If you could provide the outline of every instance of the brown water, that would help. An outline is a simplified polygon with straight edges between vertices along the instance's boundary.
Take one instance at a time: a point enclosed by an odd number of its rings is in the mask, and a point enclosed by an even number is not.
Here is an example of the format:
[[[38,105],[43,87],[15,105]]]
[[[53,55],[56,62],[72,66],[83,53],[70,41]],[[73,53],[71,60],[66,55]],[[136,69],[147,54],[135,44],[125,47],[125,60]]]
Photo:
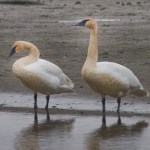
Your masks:
[[[3,150],[149,150],[150,148],[149,143],[150,135],[149,118],[141,117],[122,117],[122,124],[117,124],[117,117],[107,117],[107,125],[102,125],[101,121],[101,117],[97,116],[82,116],[60,115],[52,115],[50,121],[45,120],[45,115],[38,115],[38,122],[34,122],[33,118],[33,114],[27,113],[8,113],[0,112],[0,118],[1,122],[0,125],[0,149]]]

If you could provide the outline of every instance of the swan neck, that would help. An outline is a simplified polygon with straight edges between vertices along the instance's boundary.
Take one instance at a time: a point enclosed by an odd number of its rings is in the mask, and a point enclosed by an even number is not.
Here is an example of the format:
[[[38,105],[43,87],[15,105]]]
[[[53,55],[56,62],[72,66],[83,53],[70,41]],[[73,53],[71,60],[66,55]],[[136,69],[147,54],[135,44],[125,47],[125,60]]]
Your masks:
[[[91,65],[96,65],[98,58],[98,46],[97,39],[98,41],[97,36],[97,26],[96,24],[95,28],[90,30],[90,38],[88,50],[87,56],[87,60],[86,61],[90,62]]]
[[[26,66],[38,60],[40,55],[38,48],[32,44],[27,44],[25,47],[25,48],[29,53],[30,54],[17,60],[15,64],[13,64],[19,66],[17,67],[22,66]]]
[[[31,45],[28,47],[27,48],[29,52],[29,55],[26,57],[29,57],[33,60],[37,60],[39,57],[40,56],[39,51],[37,47],[33,45]]]

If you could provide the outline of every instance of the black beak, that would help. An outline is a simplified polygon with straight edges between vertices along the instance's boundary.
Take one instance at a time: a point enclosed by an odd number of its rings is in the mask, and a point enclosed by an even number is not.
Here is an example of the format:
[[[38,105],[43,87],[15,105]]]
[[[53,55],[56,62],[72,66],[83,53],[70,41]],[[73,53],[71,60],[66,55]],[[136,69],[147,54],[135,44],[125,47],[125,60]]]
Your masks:
[[[86,19],[84,20],[83,20],[75,25],[76,26],[85,26],[86,22],[90,19]]]
[[[10,58],[14,55],[16,51],[14,50],[16,50],[16,46],[12,48],[7,58],[9,59]]]

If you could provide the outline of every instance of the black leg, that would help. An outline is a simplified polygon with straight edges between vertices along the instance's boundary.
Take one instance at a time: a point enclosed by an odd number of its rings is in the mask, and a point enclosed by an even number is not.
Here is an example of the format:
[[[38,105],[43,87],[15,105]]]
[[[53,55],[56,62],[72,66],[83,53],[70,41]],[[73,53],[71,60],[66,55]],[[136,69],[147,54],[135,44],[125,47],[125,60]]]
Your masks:
[[[37,110],[38,109],[34,109],[34,113],[35,113],[34,117],[34,121],[37,122],[38,121]]]
[[[45,109],[48,110],[49,101],[50,97],[48,94],[46,97],[47,102],[46,103]]]
[[[50,120],[49,110],[47,109],[46,108],[47,118],[45,119]]]
[[[34,96],[34,109],[37,109],[37,93],[35,93]]]
[[[102,113],[103,111],[102,121],[103,123],[107,123],[106,122],[105,109],[105,98],[102,98],[102,102],[103,108]]]
[[[118,124],[122,124],[121,123],[120,110],[120,108],[121,98],[119,98],[117,99],[118,107],[117,111],[118,117]]]
[[[121,98],[118,98],[117,100],[118,106],[117,112],[119,115],[120,112],[120,108]]]

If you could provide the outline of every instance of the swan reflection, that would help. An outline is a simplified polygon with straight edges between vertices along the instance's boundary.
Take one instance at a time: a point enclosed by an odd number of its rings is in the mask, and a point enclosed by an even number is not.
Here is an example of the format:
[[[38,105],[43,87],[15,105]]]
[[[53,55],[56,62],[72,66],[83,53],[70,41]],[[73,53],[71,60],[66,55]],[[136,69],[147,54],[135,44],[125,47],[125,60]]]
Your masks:
[[[55,142],[53,140],[57,135],[59,139],[60,138],[65,139],[65,136],[70,134],[71,132],[74,121],[74,119],[70,119],[62,120],[64,119],[58,120],[53,120],[47,119],[41,122],[38,122],[36,119],[33,124],[28,127],[24,129],[17,135],[16,140],[17,141],[15,145],[16,150],[41,150],[41,146],[43,149],[44,145],[46,148],[47,144],[51,144],[51,142]]]
[[[111,144],[112,150],[117,144],[119,149],[120,147],[121,149],[121,144],[124,144],[129,145],[125,143],[131,139],[128,138],[134,138],[139,137],[139,135],[143,132],[144,128],[147,128],[149,124],[147,122],[143,121],[140,121],[134,124],[128,125],[118,122],[120,123],[113,124],[109,126],[108,126],[104,123],[102,123],[101,127],[97,129],[91,133],[90,133],[86,139],[86,143],[87,147],[88,150],[97,150],[110,149],[108,148],[109,146],[107,145]]]
[[[34,109],[34,121],[37,122],[38,120],[37,109]],[[46,119],[49,120],[50,120],[50,116],[49,109],[45,109],[46,113]]]

